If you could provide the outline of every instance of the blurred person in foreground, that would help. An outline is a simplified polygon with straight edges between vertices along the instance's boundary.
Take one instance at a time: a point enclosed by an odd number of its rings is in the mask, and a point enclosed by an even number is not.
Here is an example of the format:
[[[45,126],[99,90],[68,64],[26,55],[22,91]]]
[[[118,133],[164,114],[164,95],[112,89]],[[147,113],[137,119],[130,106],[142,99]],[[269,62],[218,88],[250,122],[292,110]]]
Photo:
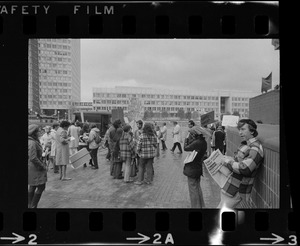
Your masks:
[[[37,208],[38,203],[46,186],[47,178],[47,168],[46,163],[42,161],[42,152],[43,154],[42,146],[39,139],[41,132],[41,128],[37,125],[33,124],[28,126],[28,208]]]
[[[264,157],[263,147],[256,137],[258,137],[257,126],[253,120],[249,119],[241,119],[238,123],[239,134],[241,138],[242,142],[233,158],[228,156],[224,156],[223,165],[227,167],[231,172],[229,179],[221,190],[221,200],[218,206],[219,209],[225,206],[229,208],[234,208],[238,207],[241,201],[248,202],[250,197],[255,177],[260,166],[263,163]]]
[[[188,129],[188,133],[189,131],[189,135],[186,139],[185,137],[184,148],[185,151],[192,151],[196,150],[197,154],[192,162],[186,163],[184,167],[183,173],[188,179],[188,185],[191,203],[191,208],[204,208],[205,206],[204,202],[203,195],[200,184],[201,176],[203,174],[202,165],[203,161],[207,148],[207,144],[204,137],[204,129],[199,126],[194,126]]]

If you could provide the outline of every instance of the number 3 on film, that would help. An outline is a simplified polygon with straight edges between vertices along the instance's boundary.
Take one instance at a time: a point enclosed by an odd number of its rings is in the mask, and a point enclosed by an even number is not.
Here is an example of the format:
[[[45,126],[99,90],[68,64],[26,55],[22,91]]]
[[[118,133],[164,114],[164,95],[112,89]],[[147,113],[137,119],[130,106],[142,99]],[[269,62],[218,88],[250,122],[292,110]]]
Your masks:
[[[289,238],[291,241],[287,243],[290,245],[297,245],[297,236],[295,235],[290,235]]]

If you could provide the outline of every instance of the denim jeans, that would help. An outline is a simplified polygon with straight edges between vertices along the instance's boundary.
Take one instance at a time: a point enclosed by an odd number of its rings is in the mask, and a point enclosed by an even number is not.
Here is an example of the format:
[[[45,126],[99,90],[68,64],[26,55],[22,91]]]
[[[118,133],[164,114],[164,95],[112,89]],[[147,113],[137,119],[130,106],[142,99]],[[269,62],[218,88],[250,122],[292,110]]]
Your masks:
[[[98,148],[94,149],[91,149],[91,150],[90,154],[94,165],[94,167],[98,168],[98,157],[97,159]]]
[[[142,182],[144,179],[144,171],[146,171],[146,175],[145,180],[147,182],[151,182],[153,177],[153,159],[155,158],[151,158],[143,159],[145,158],[140,158],[139,164],[138,177],[138,181]]]
[[[191,208],[204,208],[205,206],[204,202],[203,195],[200,184],[200,177],[196,179],[194,178],[188,177],[188,185],[190,197],[191,203]]]

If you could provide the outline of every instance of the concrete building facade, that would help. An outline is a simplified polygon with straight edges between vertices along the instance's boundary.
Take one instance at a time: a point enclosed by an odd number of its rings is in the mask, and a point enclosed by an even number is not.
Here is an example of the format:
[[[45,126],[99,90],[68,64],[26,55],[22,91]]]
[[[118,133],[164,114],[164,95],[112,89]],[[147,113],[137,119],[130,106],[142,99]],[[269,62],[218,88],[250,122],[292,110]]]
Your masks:
[[[249,107],[250,113],[249,117],[255,121],[260,121],[264,124],[272,124],[279,125],[280,123],[280,91],[278,90],[272,90],[257,96],[250,99]]]
[[[39,90],[40,92],[39,81],[39,74],[38,53],[38,43],[37,39],[29,39],[28,48],[28,105],[29,113],[41,112],[40,111],[40,97]]]
[[[155,89],[152,88],[128,87],[119,86],[114,88],[93,88],[93,104],[94,110],[110,110],[116,108],[122,108],[126,114],[132,98],[136,98],[142,105],[142,110],[147,111],[160,112],[167,111],[170,116],[176,116],[179,109],[192,112],[197,111],[202,114],[206,112],[215,111],[215,118],[219,120],[222,113],[232,113],[236,111],[240,113],[240,117],[249,117],[249,99],[259,93],[244,91],[225,91],[217,90],[211,91],[189,90]]]
[[[35,40],[31,39],[30,42],[37,43],[38,55],[38,87],[36,83],[34,88],[38,88],[38,93],[35,91],[39,98],[40,112],[48,115],[55,114],[59,111],[64,114],[69,111],[72,106],[72,102],[80,101],[80,57],[80,39],[39,39]],[[32,74],[32,68],[29,64],[29,74]],[[34,96],[29,95],[29,101],[31,101]]]

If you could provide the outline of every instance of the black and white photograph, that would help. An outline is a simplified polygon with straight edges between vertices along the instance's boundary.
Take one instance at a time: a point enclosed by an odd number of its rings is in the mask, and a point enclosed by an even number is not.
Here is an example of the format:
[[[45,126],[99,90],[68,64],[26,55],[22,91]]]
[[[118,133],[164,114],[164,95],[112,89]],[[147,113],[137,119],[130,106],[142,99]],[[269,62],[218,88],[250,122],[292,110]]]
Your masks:
[[[279,39],[266,38],[261,39],[83,39],[28,39],[28,208],[83,208],[154,209],[158,208],[173,209],[219,209],[223,208],[270,209],[280,209],[280,142],[279,138],[280,120],[280,48]]]

